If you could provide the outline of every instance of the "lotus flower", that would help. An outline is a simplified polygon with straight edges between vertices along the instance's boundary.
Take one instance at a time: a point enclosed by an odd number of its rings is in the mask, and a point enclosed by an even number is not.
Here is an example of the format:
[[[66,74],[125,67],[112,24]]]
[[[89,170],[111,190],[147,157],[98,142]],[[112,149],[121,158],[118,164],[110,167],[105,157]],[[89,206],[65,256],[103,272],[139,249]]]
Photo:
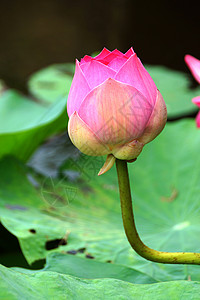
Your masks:
[[[131,48],[124,54],[116,49],[112,52],[104,48],[100,54],[95,57],[86,55],[80,62],[76,59],[76,66],[75,73],[68,98],[67,107],[69,118],[68,130],[72,143],[83,153],[94,156],[108,155],[106,162],[99,174],[103,174],[113,165],[116,158],[123,160],[132,161],[136,159],[142,150],[143,146],[151,141],[161,132],[165,125],[167,117],[166,106],[162,96],[151,77],[144,67],[134,51]]]
[[[185,55],[185,61],[192,74],[198,83],[200,84],[200,60],[199,60],[194,57],[190,55]],[[192,102],[195,104],[200,108],[200,96],[198,96],[194,98],[193,97]],[[197,115],[196,120],[197,127],[200,128],[200,111]]]

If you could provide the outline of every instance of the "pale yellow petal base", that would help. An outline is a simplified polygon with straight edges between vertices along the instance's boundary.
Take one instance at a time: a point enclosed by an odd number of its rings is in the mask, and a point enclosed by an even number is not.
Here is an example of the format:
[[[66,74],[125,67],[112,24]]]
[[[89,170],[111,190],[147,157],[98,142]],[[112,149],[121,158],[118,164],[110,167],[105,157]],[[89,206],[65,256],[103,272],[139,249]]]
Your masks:
[[[109,148],[101,142],[98,138],[90,129],[87,125],[79,116],[77,112],[74,112],[71,116],[69,120],[68,127],[68,132],[71,140],[74,145],[83,153],[90,156],[100,156],[108,154],[111,152]]]
[[[138,140],[134,140],[122,146],[115,148],[112,152],[115,157],[122,160],[126,160],[128,161],[133,160],[138,157],[138,156],[141,152],[143,148],[144,144],[138,141]]]

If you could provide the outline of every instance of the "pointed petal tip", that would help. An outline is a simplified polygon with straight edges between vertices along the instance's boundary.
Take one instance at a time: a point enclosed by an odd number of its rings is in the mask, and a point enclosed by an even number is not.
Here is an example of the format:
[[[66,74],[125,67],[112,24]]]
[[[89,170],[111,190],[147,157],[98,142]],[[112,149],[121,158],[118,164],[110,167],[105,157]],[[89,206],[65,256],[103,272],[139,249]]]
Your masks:
[[[187,63],[189,58],[190,61],[190,59],[195,57],[191,56],[193,55],[188,54],[187,53],[184,57],[185,62]]]
[[[200,109],[200,96],[198,96],[192,99],[192,103],[193,103],[199,107]]]
[[[102,51],[97,55],[93,58],[96,60],[102,59],[111,53],[110,49],[109,51],[105,46]]]
[[[144,95],[147,100],[152,104],[154,104],[156,100],[156,96],[157,88],[152,78],[148,72],[144,67],[140,60],[137,56],[135,52],[134,54],[130,56],[124,64],[119,70],[116,74],[114,78],[115,79],[121,82],[131,85]]]
[[[108,48],[104,47],[102,51],[104,50],[105,52],[105,50],[110,52],[110,50]]]
[[[115,162],[116,158],[111,154],[110,153],[107,157],[107,158],[104,164],[100,170],[98,174],[98,176],[105,174],[105,173],[111,169]]]
[[[124,54],[127,58],[131,58],[129,57],[135,54],[135,53],[133,49],[133,47],[132,47]]]
[[[185,62],[189,69],[196,81],[200,84],[200,60],[191,55],[187,54],[184,58]]]
[[[121,51],[116,48],[111,52],[117,55],[122,56],[124,55]]]

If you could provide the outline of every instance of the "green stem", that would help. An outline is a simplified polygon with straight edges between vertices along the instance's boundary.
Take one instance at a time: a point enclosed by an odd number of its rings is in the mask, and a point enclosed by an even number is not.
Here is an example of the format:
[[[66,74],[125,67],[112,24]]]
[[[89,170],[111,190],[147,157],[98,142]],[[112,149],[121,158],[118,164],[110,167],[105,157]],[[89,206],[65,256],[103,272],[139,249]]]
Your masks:
[[[145,245],[141,240],[137,232],[134,219],[132,204],[130,186],[127,166],[127,162],[122,160],[117,159],[116,164],[118,176],[119,187],[121,206],[123,222],[124,227],[126,235],[130,244],[135,251],[141,256],[148,260],[160,263],[175,264],[191,264],[200,265],[200,253],[180,252],[165,252],[154,250]]]

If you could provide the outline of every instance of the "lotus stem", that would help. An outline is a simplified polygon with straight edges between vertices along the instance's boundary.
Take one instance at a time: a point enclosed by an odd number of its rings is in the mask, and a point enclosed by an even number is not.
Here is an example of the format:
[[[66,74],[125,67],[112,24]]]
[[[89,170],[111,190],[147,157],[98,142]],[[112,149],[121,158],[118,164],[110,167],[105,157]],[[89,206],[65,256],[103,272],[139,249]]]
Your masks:
[[[164,252],[155,250],[150,248],[144,244],[140,238],[136,228],[133,211],[131,195],[130,185],[127,165],[127,161],[117,159],[116,163],[118,178],[120,197],[122,215],[123,223],[126,235],[129,242],[131,246],[139,255],[148,260],[159,263],[172,264],[187,264],[200,265],[200,253],[182,252]]]

